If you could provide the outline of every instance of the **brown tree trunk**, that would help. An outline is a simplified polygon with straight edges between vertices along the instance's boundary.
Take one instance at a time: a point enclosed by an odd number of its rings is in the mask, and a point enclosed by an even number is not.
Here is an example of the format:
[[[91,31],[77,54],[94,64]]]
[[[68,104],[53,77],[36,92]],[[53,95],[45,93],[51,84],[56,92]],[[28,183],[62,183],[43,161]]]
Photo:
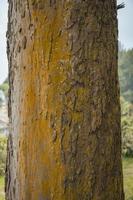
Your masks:
[[[124,200],[122,179],[121,150],[120,109],[118,80],[117,65],[117,12],[115,0],[105,0],[103,1],[91,0],[11,0],[9,2],[8,48],[10,87],[10,92],[9,113],[11,126],[8,147],[8,151],[6,183],[6,199],[9,200]]]

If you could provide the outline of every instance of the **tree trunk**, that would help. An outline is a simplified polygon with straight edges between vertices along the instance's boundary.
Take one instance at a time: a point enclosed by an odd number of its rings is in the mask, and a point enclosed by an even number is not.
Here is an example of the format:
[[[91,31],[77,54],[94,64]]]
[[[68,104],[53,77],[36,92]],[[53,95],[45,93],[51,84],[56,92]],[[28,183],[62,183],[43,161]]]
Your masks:
[[[91,0],[10,0],[9,4],[8,45],[10,91],[9,111],[10,123],[10,133],[8,145],[7,171],[6,174],[6,199],[9,200],[119,200],[124,200],[122,177],[121,153],[120,109],[117,64],[117,12],[115,0],[105,0],[103,1]]]

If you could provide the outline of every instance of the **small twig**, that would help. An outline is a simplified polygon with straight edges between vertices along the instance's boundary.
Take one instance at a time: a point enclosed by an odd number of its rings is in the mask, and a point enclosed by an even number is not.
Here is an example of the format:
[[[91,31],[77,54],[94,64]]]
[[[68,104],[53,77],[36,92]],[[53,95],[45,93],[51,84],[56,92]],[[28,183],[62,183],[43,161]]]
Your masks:
[[[122,4],[117,5],[117,10],[123,8],[125,8],[125,3],[120,3]]]

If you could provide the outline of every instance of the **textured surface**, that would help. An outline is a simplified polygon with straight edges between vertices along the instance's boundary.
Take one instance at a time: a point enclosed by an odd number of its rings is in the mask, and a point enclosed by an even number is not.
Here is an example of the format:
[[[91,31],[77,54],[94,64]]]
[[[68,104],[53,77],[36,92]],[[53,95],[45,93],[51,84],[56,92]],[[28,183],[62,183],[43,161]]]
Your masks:
[[[11,134],[9,138],[8,151],[6,190],[7,200],[108,200],[124,200],[123,191],[121,161],[120,107],[119,104],[119,95],[117,65],[117,12],[115,0],[44,0],[10,0],[9,3],[8,46],[8,52],[10,71],[10,93],[9,112],[11,128]]]

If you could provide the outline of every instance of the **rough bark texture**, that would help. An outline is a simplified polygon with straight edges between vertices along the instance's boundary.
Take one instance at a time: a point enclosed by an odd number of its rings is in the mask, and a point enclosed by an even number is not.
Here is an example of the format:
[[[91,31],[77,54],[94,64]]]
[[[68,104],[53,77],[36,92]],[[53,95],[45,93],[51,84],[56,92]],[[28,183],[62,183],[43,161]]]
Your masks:
[[[8,144],[8,150],[6,184],[6,199],[9,200],[117,200],[124,200],[122,177],[121,154],[120,109],[118,80],[117,65],[117,12],[115,0],[25,0],[10,0],[9,4],[8,45],[9,71],[10,81],[10,93],[9,112],[11,132]]]

